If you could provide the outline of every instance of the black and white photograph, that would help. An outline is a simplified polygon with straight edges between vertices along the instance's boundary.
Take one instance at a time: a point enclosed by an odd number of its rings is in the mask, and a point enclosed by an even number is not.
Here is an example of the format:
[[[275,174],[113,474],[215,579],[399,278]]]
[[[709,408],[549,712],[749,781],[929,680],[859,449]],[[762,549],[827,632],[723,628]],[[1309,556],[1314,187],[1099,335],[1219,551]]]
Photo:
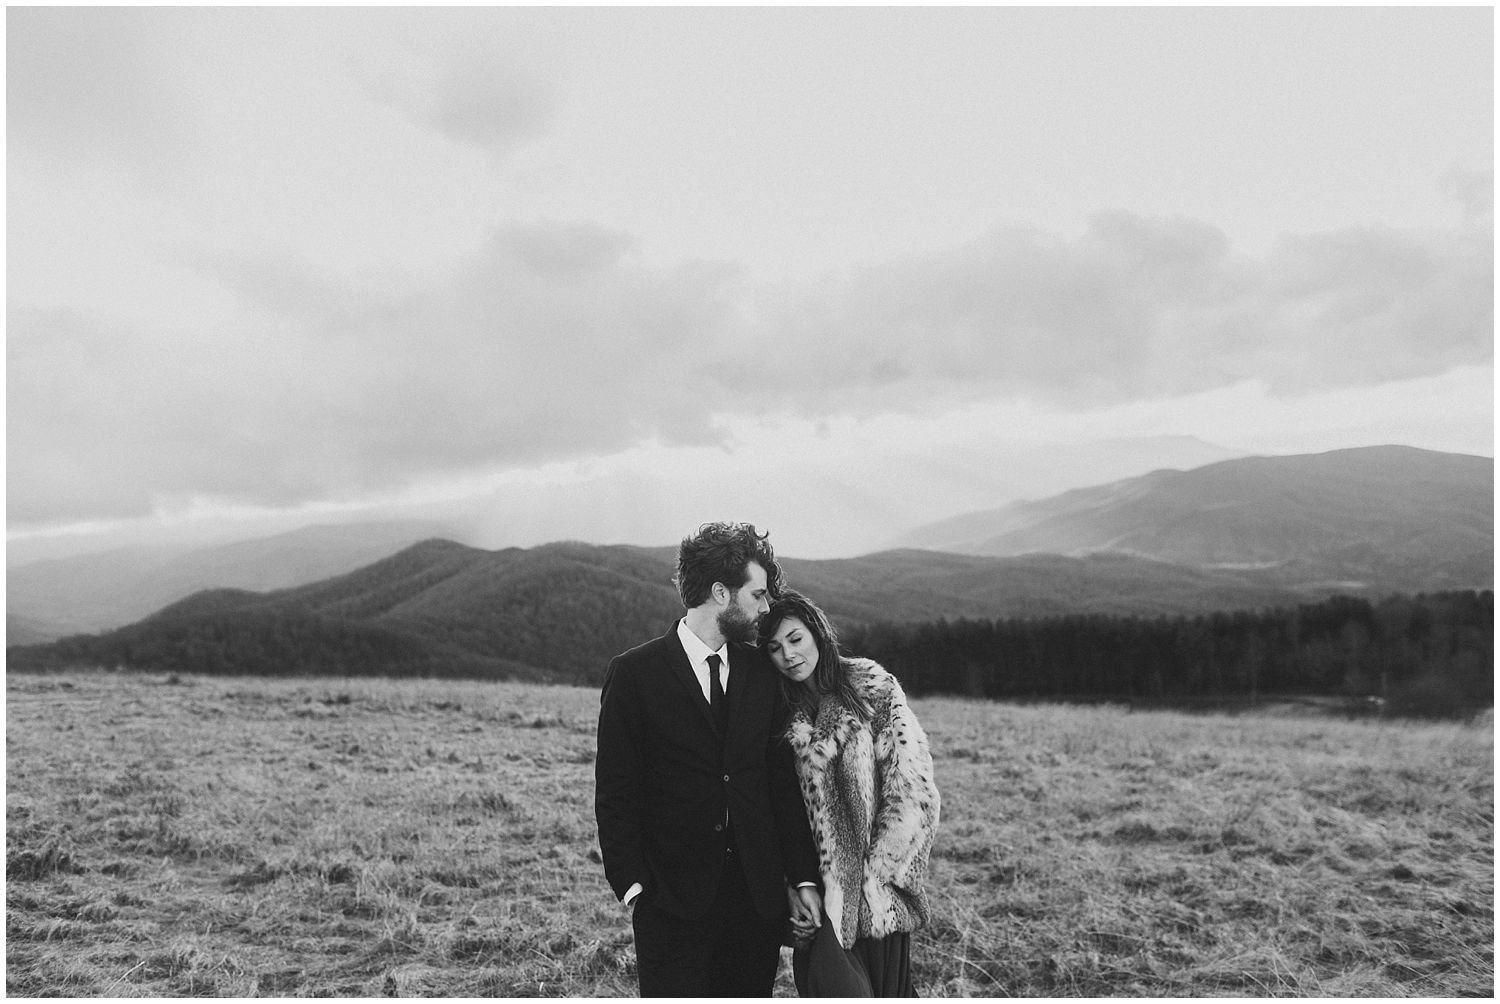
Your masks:
[[[1494,7],[296,6],[13,6],[6,9],[6,995],[12,997],[1489,997],[1494,995]]]

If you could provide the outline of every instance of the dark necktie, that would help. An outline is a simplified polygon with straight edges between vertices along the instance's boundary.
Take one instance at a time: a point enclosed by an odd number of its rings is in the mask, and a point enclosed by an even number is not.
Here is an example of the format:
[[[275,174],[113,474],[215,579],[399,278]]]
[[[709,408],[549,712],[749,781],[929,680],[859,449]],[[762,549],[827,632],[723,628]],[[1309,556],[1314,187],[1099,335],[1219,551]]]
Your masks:
[[[728,712],[726,696],[719,675],[721,659],[716,653],[707,657],[710,681],[710,704],[716,728],[721,738],[726,734],[728,723]]]

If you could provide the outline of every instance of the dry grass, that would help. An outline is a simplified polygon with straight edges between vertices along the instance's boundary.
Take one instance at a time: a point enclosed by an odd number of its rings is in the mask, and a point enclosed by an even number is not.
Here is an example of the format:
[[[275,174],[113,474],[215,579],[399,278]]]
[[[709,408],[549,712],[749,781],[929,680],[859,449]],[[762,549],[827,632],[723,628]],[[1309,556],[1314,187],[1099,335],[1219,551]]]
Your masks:
[[[923,971],[932,990],[952,994],[1367,996],[1489,995],[1493,987],[1493,741],[1491,725],[1392,725],[1324,719],[1226,718],[1082,708],[1019,708],[931,700],[920,707],[938,750],[946,813],[933,873],[941,918],[926,938]]]
[[[595,692],[514,684],[365,680],[277,681],[85,674],[7,678],[7,990],[10,995],[630,996],[635,989],[629,924],[604,883],[591,821]],[[1493,988],[1493,725],[1444,726],[1006,706],[929,698],[914,705],[932,736],[945,817],[932,862],[935,923],[914,942],[918,990],[926,995],[1489,996]],[[785,964],[777,994],[793,994]]]

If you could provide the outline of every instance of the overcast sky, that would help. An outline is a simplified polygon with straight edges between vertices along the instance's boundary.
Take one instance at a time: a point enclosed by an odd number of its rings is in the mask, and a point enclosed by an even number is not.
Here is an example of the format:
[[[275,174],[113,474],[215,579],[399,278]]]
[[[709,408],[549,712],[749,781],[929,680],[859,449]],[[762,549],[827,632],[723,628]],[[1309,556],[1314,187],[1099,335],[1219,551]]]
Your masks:
[[[1126,476],[1248,453],[1287,453],[1391,443],[1493,456],[1493,20],[1489,8],[1411,9],[146,9],[7,9],[7,526],[12,544],[87,531],[100,541],[142,528],[267,527],[378,515],[483,514],[487,547],[566,539],[669,544],[704,519],[747,518],[770,528],[782,552],[812,558],[872,550],[921,522]]]

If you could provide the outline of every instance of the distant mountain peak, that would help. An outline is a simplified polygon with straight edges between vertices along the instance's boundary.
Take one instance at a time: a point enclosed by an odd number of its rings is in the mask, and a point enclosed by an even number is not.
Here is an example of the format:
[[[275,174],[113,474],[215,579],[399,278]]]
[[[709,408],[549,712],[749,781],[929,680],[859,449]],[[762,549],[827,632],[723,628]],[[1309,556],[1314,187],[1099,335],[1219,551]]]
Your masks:
[[[904,545],[987,556],[1009,556],[1042,552],[1073,555],[1114,552],[1198,567],[1278,569],[1288,585],[1311,588],[1333,582],[1356,582],[1393,591],[1483,587],[1493,580],[1493,458],[1383,445],[1286,456],[1251,456],[1219,461],[1184,471],[1166,470],[942,520],[914,530],[901,541]]]

